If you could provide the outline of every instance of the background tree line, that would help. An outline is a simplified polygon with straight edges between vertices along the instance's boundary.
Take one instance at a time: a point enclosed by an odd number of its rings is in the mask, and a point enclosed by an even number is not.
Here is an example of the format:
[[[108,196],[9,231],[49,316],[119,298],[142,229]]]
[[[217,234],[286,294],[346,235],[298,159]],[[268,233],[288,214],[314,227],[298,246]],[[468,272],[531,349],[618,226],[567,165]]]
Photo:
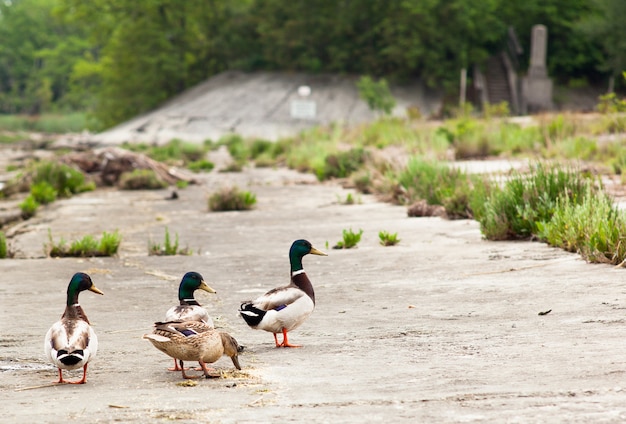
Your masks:
[[[606,84],[609,75],[618,75],[626,66],[626,2],[622,0],[397,0],[89,0],[4,0],[0,5],[0,113],[31,113],[82,110],[91,112],[101,128],[109,127],[156,106],[173,95],[215,74],[229,69],[252,70],[284,70],[346,73],[382,77],[399,82],[418,77],[431,86],[455,91],[460,68],[482,63],[503,48],[508,26],[514,26],[528,58],[531,26],[540,22],[548,27],[549,74],[563,84],[571,80]]]

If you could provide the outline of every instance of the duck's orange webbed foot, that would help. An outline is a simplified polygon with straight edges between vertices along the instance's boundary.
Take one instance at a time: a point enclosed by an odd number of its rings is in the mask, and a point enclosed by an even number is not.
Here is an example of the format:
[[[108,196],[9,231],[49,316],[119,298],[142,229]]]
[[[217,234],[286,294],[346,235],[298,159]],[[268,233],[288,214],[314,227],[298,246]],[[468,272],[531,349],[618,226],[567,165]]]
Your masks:
[[[274,334],[275,339],[276,343],[276,347],[280,347],[297,348],[302,347],[302,345],[294,345],[289,343],[288,340],[287,332],[284,328],[282,331],[283,335],[283,342],[279,344],[276,337],[276,334]]]

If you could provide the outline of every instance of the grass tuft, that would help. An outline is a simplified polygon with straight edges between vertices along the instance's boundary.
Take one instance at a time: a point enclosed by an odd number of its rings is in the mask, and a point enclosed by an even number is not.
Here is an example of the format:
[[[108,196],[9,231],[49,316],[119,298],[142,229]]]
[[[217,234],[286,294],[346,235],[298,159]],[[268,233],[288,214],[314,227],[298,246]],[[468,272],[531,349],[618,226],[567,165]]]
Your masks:
[[[235,186],[231,187],[226,187],[211,195],[208,201],[208,206],[210,211],[229,211],[248,210],[252,209],[256,202],[256,195],[248,191],[242,191]]]

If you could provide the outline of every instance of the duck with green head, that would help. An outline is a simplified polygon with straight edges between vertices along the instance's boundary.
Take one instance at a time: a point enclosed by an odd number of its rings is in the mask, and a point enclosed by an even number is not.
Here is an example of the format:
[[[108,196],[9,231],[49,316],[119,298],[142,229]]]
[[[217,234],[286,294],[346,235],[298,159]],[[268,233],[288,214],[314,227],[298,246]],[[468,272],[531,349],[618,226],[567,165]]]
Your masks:
[[[263,330],[273,333],[276,347],[301,347],[288,342],[288,332],[297,328],[306,320],[313,311],[315,306],[315,294],[312,284],[303,268],[302,261],[303,257],[308,254],[327,256],[326,254],[313,247],[309,241],[301,239],[293,242],[289,252],[290,270],[290,284],[286,286],[275,288],[254,300],[243,302],[240,307],[239,312],[250,328]],[[283,341],[279,343],[277,336],[278,332],[283,334]]]
[[[98,345],[98,339],[84,311],[78,302],[79,293],[86,290],[102,295],[103,294],[93,283],[89,275],[79,272],[74,274],[68,285],[66,307],[61,319],[51,326],[45,337],[44,350],[50,362],[58,368],[59,378],[58,383],[85,384],[88,363],[96,356]],[[83,367],[83,378],[78,381],[64,381],[62,370],[74,370]]]
[[[177,321],[181,322],[188,321],[196,321],[204,323],[210,328],[214,328],[214,324],[206,309],[201,306],[194,296],[195,290],[202,290],[212,294],[217,292],[206,284],[202,275],[197,272],[187,272],[183,277],[180,283],[178,292],[179,304],[170,308],[165,315],[164,322]],[[178,364],[175,358],[174,363],[174,367],[168,370],[179,371]]]

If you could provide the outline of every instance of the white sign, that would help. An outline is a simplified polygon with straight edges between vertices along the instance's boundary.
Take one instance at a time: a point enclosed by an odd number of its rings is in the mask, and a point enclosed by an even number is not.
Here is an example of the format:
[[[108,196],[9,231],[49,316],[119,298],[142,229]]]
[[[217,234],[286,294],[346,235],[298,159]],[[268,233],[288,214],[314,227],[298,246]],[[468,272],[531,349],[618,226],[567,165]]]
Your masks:
[[[290,110],[291,117],[297,119],[316,119],[316,102],[308,100],[292,100]]]

